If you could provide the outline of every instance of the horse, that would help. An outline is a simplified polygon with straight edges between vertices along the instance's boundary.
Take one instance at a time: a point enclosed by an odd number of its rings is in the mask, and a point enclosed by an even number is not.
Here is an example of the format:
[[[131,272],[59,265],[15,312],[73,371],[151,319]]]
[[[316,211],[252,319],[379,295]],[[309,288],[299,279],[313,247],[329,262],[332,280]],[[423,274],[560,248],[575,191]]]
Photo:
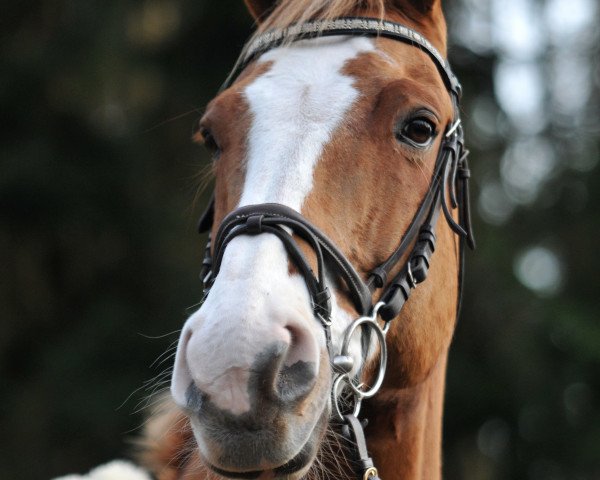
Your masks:
[[[199,309],[187,319],[180,335],[172,376],[171,398],[148,425],[144,460],[158,480],[228,478],[440,479],[442,416],[447,356],[459,311],[464,243],[475,248],[470,223],[467,156],[459,113],[460,86],[446,59],[446,26],[440,0],[244,0],[258,27],[225,85],[207,107],[193,137],[211,152],[215,184],[213,197],[200,222],[200,230],[210,232],[203,264],[204,299]]]

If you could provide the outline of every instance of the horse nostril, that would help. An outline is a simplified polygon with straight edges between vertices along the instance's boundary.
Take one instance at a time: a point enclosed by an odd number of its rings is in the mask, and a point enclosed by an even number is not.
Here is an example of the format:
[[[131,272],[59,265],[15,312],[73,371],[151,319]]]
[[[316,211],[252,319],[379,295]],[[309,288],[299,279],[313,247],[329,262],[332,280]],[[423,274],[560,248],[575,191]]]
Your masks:
[[[315,347],[315,343],[314,339],[306,329],[296,325],[288,325],[284,328],[289,332],[290,338],[289,345],[285,353],[285,357],[277,374],[275,387],[277,396],[285,402],[295,401],[300,400],[310,393],[316,381],[316,377],[318,365],[318,351]]]
[[[276,384],[276,393],[280,400],[287,402],[299,401],[307,396],[311,392],[316,380],[315,362],[305,362],[300,360],[290,366],[284,365],[278,373]]]

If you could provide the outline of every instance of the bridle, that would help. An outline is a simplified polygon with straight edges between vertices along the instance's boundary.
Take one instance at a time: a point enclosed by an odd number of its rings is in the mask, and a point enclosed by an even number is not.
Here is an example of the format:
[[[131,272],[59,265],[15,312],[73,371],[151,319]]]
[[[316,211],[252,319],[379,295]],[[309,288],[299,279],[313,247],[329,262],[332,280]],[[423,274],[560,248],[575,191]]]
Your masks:
[[[458,107],[462,88],[447,62],[427,39],[414,30],[398,23],[362,17],[345,17],[331,20],[313,21],[263,33],[252,42],[223,88],[229,87],[237,75],[252,61],[267,51],[283,44],[303,39],[336,35],[379,36],[404,42],[421,49],[433,60],[450,94],[454,110],[453,122],[446,128],[438,153],[429,187],[397,247],[387,260],[372,269],[365,282],[344,255],[328,237],[299,213],[285,205],[268,203],[240,207],[228,214],[221,222],[213,243],[209,235],[202,267],[205,299],[218,274],[226,247],[236,236],[269,233],[278,237],[307,285],[315,316],[322,324],[333,369],[332,403],[337,420],[342,423],[342,432],[354,441],[361,479],[377,478],[378,474],[368,454],[362,424],[358,419],[362,400],[374,396],[382,385],[386,370],[387,350],[385,338],[392,320],[397,317],[415,287],[426,279],[436,242],[435,229],[441,212],[453,231],[463,239],[471,249],[475,248],[470,215],[468,179],[470,175]],[[340,353],[333,352],[331,338],[331,299],[325,276],[326,265],[330,277],[349,297],[360,316],[346,329]],[[367,356],[373,333],[380,346],[379,370],[373,386],[367,388],[360,383],[361,371],[351,376],[355,360],[348,354],[351,339],[359,327],[362,333],[363,355]],[[210,231],[214,220],[214,195],[199,222],[199,232]],[[315,274],[292,233],[308,244],[316,256],[317,270]],[[462,287],[464,241],[460,243],[459,306]],[[339,403],[342,391],[352,398],[351,411]],[[390,274],[405,255],[407,259],[396,275],[390,278]],[[377,289],[383,289],[376,303],[371,300]],[[458,208],[458,223],[452,217],[452,210]],[[383,319],[383,326],[379,325],[377,318]]]

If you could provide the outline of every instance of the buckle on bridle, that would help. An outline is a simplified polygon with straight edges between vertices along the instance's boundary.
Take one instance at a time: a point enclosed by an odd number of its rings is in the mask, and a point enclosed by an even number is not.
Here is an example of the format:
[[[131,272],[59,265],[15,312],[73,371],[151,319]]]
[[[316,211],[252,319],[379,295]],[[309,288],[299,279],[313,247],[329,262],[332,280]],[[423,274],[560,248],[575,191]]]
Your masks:
[[[459,118],[454,122],[448,131],[445,135],[446,138],[450,138],[456,131],[459,127],[461,123],[461,119]]]
[[[324,327],[329,327],[332,325],[332,321],[331,317],[322,315],[321,313],[316,313],[316,315],[321,323]]]
[[[369,479],[378,477],[378,470],[374,467],[370,467],[364,472],[363,476],[363,480],[369,480]]]

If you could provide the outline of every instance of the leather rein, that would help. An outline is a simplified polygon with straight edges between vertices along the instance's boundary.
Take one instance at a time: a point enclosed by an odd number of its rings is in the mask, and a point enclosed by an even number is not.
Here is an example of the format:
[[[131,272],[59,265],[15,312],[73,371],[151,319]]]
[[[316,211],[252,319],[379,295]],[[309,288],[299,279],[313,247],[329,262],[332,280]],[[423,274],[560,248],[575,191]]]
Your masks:
[[[323,326],[334,375],[332,391],[332,402],[337,420],[342,423],[342,432],[353,441],[358,463],[358,479],[378,479],[378,474],[367,451],[362,422],[358,420],[362,399],[374,396],[383,382],[386,369],[387,352],[385,336],[393,319],[397,317],[416,286],[426,280],[436,241],[435,228],[441,213],[453,231],[474,250],[475,244],[471,223],[468,182],[470,175],[458,105],[461,95],[461,86],[448,63],[426,38],[417,32],[399,23],[360,17],[345,17],[332,20],[314,21],[264,33],[252,42],[222,89],[227,88],[246,66],[266,51],[297,40],[336,35],[384,37],[410,44],[422,50],[433,60],[450,94],[454,109],[454,119],[444,132],[429,187],[397,247],[387,260],[373,268],[365,281],[345,256],[327,236],[299,213],[285,205],[270,203],[243,206],[233,211],[222,220],[213,243],[209,234],[201,272],[205,299],[218,274],[226,247],[236,236],[269,233],[278,237],[307,285],[315,316]],[[360,316],[346,329],[340,353],[334,353],[331,338],[331,297],[325,277],[326,266],[330,279],[334,279],[336,287],[348,295]],[[360,381],[361,371],[351,374],[355,361],[349,354],[350,340],[359,328],[362,333],[363,354],[366,359],[373,333],[380,346],[379,369],[375,383],[367,389]],[[199,231],[203,233],[211,230],[214,220],[214,194],[199,223]],[[292,233],[308,244],[316,256],[317,269],[315,274]],[[464,246],[460,243],[459,302],[462,291],[462,269]],[[341,404],[342,391],[352,400],[351,410]],[[406,261],[397,274],[390,279],[391,273],[406,256]],[[371,300],[379,288],[381,292],[376,303]],[[458,209],[458,223],[452,216],[453,209]],[[383,319],[383,326],[379,325],[377,318]]]

